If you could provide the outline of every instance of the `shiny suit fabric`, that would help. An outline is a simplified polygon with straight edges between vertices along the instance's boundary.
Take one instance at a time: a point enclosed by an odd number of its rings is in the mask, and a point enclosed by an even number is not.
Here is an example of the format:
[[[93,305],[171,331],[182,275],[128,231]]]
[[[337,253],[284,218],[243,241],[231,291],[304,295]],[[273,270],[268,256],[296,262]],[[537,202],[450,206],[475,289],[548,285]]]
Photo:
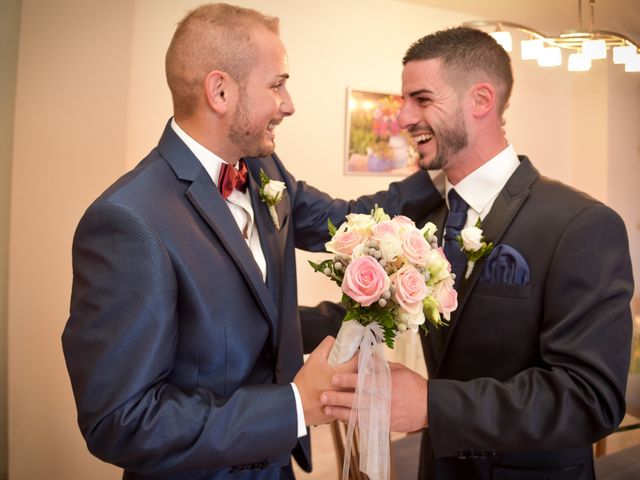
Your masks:
[[[368,212],[376,203],[390,211],[422,216],[435,206],[436,193],[423,172],[391,185],[388,191],[349,202],[334,199],[291,176],[276,156],[248,159],[251,201],[268,270],[266,283],[228,207],[199,161],[167,125],[158,145],[137,167],[118,180],[87,209],[78,226],[73,243],[73,283],[70,316],[61,339],[76,401],[80,428],[90,451],[103,460],[123,467],[125,479],[199,480],[224,478],[259,479],[293,478],[290,462],[292,453],[303,469],[310,470],[309,436],[297,439],[296,406],[290,383],[303,363],[301,330],[297,307],[295,248],[320,251],[328,240],[327,219],[339,225],[349,211]],[[286,196],[276,207],[282,229],[276,230],[258,194],[260,169],[272,179],[286,182]]]

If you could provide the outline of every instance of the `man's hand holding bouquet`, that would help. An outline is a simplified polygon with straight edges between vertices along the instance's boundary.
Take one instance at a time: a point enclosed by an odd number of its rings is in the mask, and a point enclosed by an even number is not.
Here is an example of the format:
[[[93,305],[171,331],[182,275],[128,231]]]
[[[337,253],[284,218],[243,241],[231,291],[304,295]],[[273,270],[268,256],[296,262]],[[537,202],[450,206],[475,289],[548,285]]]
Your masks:
[[[329,229],[332,239],[326,245],[327,251],[334,254],[333,258],[318,263],[310,262],[315,271],[321,272],[336,282],[343,292],[342,301],[346,307],[346,314],[328,360],[333,366],[348,361],[360,347],[358,380],[347,437],[348,452],[357,418],[360,431],[360,469],[373,480],[386,480],[389,476],[389,411],[390,385],[389,368],[385,358],[383,342],[393,349],[396,333],[408,330],[417,333],[420,326],[426,331],[425,319],[436,328],[447,324],[451,313],[457,306],[457,297],[450,265],[435,238],[436,226],[429,222],[419,230],[411,219],[403,216],[390,217],[380,208],[376,208],[369,214],[349,214],[345,223],[337,229],[329,222]],[[349,455],[345,455],[343,478],[348,475]]]

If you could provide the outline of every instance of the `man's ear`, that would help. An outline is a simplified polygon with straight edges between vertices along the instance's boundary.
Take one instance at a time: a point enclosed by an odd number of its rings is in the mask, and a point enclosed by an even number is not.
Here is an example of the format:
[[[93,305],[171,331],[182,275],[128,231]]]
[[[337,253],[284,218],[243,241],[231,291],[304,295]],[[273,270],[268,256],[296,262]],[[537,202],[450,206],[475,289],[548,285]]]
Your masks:
[[[486,82],[474,84],[471,88],[472,112],[474,116],[483,117],[495,109],[497,100],[496,95],[496,90],[492,84]]]
[[[208,106],[217,113],[223,114],[227,112],[229,108],[229,94],[232,87],[232,81],[227,73],[217,70],[213,70],[207,74],[204,81],[205,87],[205,96]]]

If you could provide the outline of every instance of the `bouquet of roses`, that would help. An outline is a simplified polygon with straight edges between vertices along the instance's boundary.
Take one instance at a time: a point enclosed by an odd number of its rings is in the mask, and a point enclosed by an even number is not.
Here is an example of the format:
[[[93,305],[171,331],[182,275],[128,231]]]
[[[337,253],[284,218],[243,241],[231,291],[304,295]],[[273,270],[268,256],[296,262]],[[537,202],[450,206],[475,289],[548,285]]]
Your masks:
[[[450,313],[457,308],[457,294],[453,287],[454,275],[442,249],[437,247],[436,226],[429,222],[420,230],[412,220],[404,216],[389,217],[381,208],[376,207],[370,214],[350,214],[338,229],[329,221],[329,232],[332,238],[324,247],[335,256],[319,263],[309,262],[315,271],[321,272],[336,282],[343,292],[342,301],[346,306],[346,314],[329,357],[329,364],[337,365],[350,359],[359,348],[358,381],[347,438],[347,452],[349,451],[357,414],[360,433],[360,469],[373,480],[389,478],[389,413],[390,381],[389,370],[382,346],[382,341],[392,349],[397,332],[410,330],[416,333],[421,325],[426,330],[425,319],[438,328],[450,320]],[[348,475],[349,457],[347,453],[343,467],[343,479]]]
[[[437,245],[435,224],[429,222],[422,229],[418,229],[412,220],[404,216],[389,217],[381,208],[375,208],[370,215],[362,214],[349,214],[346,221],[337,229],[329,221],[329,232],[332,238],[324,247],[335,256],[319,263],[309,262],[314,270],[323,273],[337,283],[343,292],[342,300],[347,309],[344,322],[355,320],[363,326],[373,323],[381,325],[386,345],[393,349],[396,333],[409,329],[417,333],[419,325],[425,329],[425,319],[436,327],[446,325],[451,313],[457,306],[457,294],[453,288],[454,280],[450,265],[443,252]]]

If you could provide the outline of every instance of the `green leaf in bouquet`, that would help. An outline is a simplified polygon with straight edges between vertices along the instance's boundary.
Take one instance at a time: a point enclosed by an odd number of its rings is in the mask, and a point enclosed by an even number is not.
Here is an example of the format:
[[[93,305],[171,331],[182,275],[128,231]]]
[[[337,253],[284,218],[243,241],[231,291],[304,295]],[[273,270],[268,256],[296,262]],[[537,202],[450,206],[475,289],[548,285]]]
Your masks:
[[[330,218],[328,220],[328,231],[331,237],[333,237],[336,233],[337,230],[335,226],[332,222]]]

